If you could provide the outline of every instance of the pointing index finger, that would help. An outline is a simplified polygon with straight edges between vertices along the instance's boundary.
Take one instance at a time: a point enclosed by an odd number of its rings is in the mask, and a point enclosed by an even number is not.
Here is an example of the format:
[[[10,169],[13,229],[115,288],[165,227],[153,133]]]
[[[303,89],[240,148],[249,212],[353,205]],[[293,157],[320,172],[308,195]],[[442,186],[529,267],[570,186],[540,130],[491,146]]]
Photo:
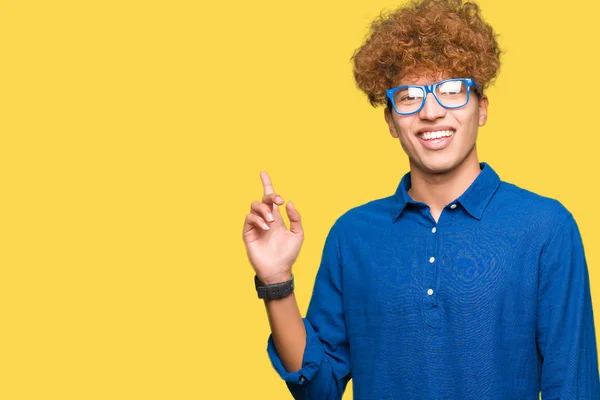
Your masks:
[[[261,171],[260,175],[263,184],[264,192],[265,195],[269,194],[274,193],[274,192],[270,178],[267,172],[265,171]]]
[[[267,172],[262,170],[260,174],[263,185],[264,191],[264,195],[266,195],[274,193],[274,190],[269,176]],[[278,207],[274,202],[272,206],[273,211],[278,211]]]

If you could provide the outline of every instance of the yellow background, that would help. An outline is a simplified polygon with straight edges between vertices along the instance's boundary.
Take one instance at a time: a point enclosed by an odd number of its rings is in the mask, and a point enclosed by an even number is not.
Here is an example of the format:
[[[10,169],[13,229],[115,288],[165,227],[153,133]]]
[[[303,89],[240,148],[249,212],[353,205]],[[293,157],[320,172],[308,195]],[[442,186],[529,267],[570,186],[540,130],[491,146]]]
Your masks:
[[[295,267],[297,295],[303,313],[307,308],[325,237],[334,220],[351,207],[392,194],[408,165],[400,144],[388,134],[381,109],[373,109],[354,85],[349,58],[364,37],[369,22],[382,10],[397,5],[392,1],[215,2],[191,1],[0,1],[0,399],[285,399],[291,396],[271,366],[265,350],[269,330],[262,302],[256,299],[252,274],[240,233],[251,202],[263,196],[259,172],[266,169],[283,199],[293,201],[303,216],[306,239]],[[597,3],[592,1],[556,2],[549,1],[481,0],[484,16],[494,27],[506,52],[498,81],[488,92],[490,100],[489,124],[480,130],[479,153],[505,180],[560,201],[574,214],[584,238],[596,315],[600,315],[600,251],[598,247],[598,118]]]

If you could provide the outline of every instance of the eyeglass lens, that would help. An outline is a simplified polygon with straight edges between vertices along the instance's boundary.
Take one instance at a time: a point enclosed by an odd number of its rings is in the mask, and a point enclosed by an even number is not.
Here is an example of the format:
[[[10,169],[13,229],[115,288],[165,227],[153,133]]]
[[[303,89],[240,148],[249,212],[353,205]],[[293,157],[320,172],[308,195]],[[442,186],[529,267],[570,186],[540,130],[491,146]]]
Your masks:
[[[447,81],[437,86],[435,92],[438,99],[443,106],[452,108],[464,106],[467,101],[467,87],[465,81]],[[397,111],[403,113],[410,113],[419,109],[424,101],[425,95],[425,91],[419,87],[408,87],[397,91],[394,95],[395,106]]]

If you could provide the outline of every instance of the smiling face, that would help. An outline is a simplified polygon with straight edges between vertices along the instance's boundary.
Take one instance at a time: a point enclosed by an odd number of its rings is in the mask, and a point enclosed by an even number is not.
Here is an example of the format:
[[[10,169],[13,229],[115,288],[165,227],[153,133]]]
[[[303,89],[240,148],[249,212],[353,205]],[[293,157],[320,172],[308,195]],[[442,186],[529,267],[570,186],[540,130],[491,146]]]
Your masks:
[[[409,158],[411,172],[425,175],[442,174],[451,172],[467,166],[473,167],[479,163],[476,151],[476,143],[478,127],[485,124],[487,117],[488,98],[484,95],[480,97],[472,92],[469,101],[465,106],[457,109],[446,109],[437,102],[432,93],[428,93],[424,107],[419,112],[409,115],[399,115],[389,107],[385,109],[385,118],[392,136],[399,139],[402,147]],[[399,82],[398,86],[410,84],[427,85],[443,80],[443,76],[438,76],[436,81],[429,78],[404,78]]]

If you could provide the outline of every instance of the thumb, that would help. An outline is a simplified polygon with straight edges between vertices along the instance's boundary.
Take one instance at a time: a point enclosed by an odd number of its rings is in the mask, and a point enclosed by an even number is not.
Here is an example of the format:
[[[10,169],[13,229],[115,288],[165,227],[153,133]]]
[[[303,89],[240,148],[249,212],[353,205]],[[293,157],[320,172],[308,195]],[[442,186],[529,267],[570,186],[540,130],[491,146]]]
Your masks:
[[[290,222],[290,231],[302,238],[303,236],[303,230],[301,221],[301,217],[299,213],[290,200],[286,206],[286,211],[288,218]]]

